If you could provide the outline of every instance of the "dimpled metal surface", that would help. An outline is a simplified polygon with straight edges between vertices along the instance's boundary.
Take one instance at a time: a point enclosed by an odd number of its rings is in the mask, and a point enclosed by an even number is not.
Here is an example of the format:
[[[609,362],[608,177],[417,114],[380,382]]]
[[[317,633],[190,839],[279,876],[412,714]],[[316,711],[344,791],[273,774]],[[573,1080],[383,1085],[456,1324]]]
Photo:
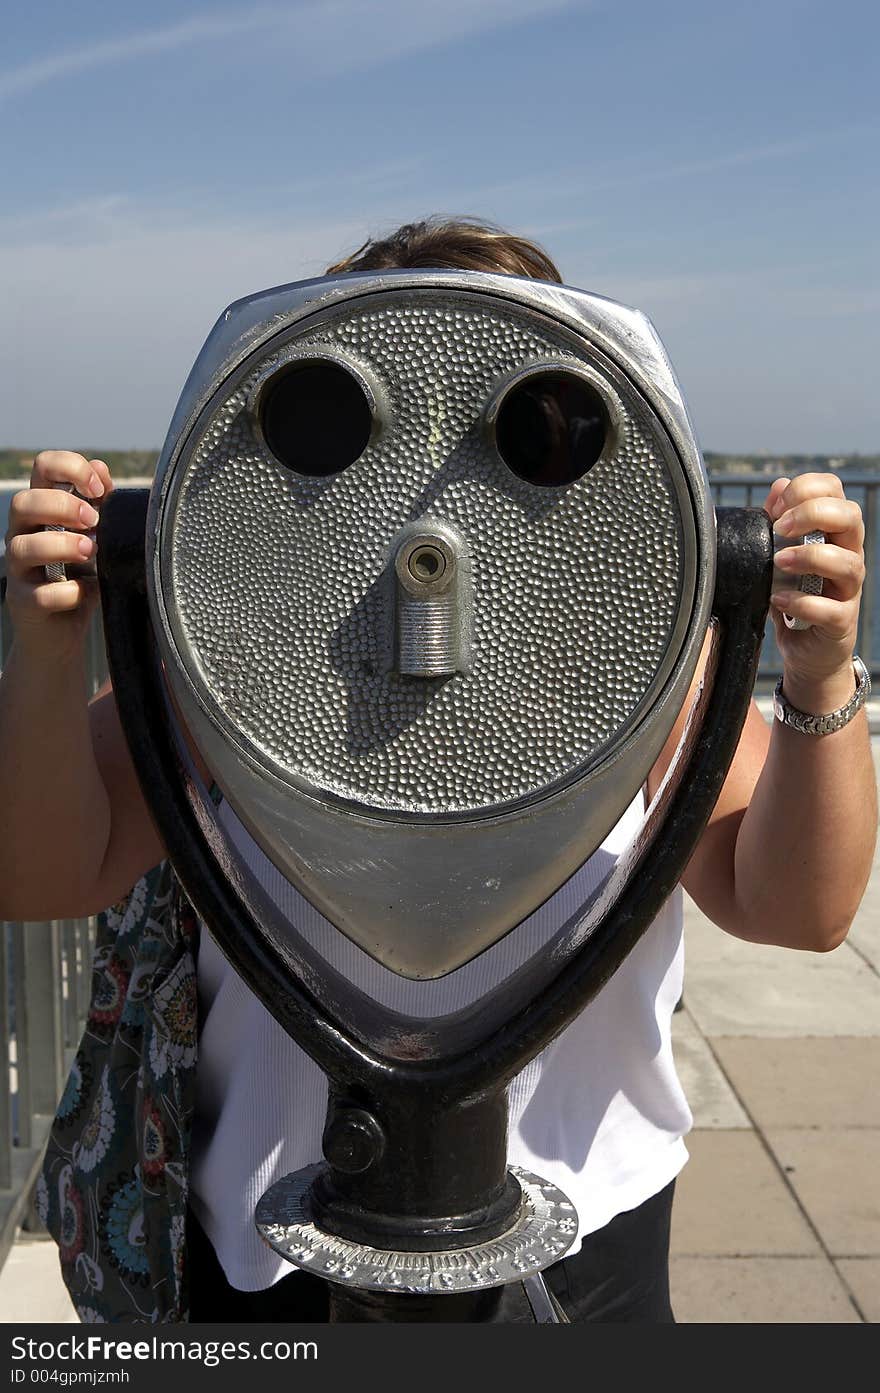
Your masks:
[[[683,603],[684,551],[677,460],[656,419],[626,379],[574,335],[515,305],[477,303],[453,292],[428,291],[347,305],[258,355],[225,388],[177,464],[179,481],[162,528],[170,529],[171,599],[178,616],[180,657],[208,709],[219,713],[261,762],[304,785],[369,809],[434,814],[477,811],[528,798],[585,769],[643,701],[666,657]],[[247,405],[253,383],[292,347],[336,350],[369,370],[384,388],[388,405],[382,426],[355,464],[329,479],[297,476],[279,464],[257,437]],[[607,381],[621,418],[615,446],[585,477],[564,488],[538,488],[513,476],[486,437],[479,418],[492,391],[513,371],[539,360],[585,362]],[[451,523],[467,539],[473,574],[473,669],[446,680],[402,677],[386,661],[394,623],[385,576],[393,540],[405,524],[428,517]]]

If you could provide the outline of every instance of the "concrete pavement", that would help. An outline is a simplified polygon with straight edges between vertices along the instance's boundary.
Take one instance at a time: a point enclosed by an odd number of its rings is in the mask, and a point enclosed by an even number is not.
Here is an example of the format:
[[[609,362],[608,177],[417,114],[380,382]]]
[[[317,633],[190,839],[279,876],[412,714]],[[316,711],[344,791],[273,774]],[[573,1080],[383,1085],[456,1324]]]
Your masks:
[[[869,887],[847,941],[831,954],[816,955],[744,944],[718,931],[690,903],[686,913],[685,1008],[675,1018],[676,1055],[696,1124],[687,1144],[692,1158],[679,1179],[673,1223],[671,1270],[674,1308],[682,1322],[879,1322],[880,1312],[880,855],[878,851]],[[880,741],[874,739],[874,761],[880,778]]]
[[[687,961],[683,1008],[674,1019],[676,1055],[696,1124],[688,1140],[691,1159],[679,1179],[673,1223],[671,1272],[674,1308],[682,1323],[880,1323],[880,852],[871,882],[848,940],[830,955],[816,955],[741,943],[716,929],[689,902],[686,913]],[[21,1323],[77,1320],[59,1278],[54,1244],[21,1237],[0,1274],[0,1321]],[[880,778],[880,740],[874,738],[874,760]]]

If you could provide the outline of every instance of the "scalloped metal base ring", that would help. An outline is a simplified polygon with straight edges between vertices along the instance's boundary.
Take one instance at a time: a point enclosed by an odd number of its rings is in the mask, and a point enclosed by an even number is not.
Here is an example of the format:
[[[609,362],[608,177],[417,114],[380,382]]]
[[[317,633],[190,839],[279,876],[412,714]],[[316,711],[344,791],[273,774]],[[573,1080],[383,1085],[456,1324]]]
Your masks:
[[[575,1207],[556,1186],[518,1167],[510,1168],[523,1190],[523,1204],[514,1226],[495,1239],[472,1247],[443,1251],[417,1252],[379,1249],[346,1240],[319,1228],[312,1220],[309,1199],[310,1184],[323,1166],[316,1164],[282,1178],[262,1196],[254,1216],[258,1232],[273,1250],[288,1261],[327,1280],[352,1287],[405,1294],[434,1294],[469,1292],[522,1280],[561,1258],[574,1241],[578,1225]]]

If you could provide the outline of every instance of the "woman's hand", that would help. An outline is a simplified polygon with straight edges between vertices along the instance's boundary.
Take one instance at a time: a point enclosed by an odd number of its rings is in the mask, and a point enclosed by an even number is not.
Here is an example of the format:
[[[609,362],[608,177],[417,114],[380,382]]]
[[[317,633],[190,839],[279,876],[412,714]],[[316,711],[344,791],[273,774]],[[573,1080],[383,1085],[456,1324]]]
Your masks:
[[[753,705],[718,800],[683,878],[685,887],[712,921],[746,941],[824,952],[841,944],[859,907],[871,869],[877,825],[876,784],[865,711],[827,738],[803,734],[775,719],[769,729]],[[778,555],[771,605],[783,665],[783,692],[790,703],[805,713],[825,716],[845,705],[856,690],[853,656],[864,571],[862,518],[858,505],[846,499],[839,478],[823,473],[776,480],[764,505],[786,544]],[[808,573],[823,577],[823,595],[806,595],[795,589],[797,578]],[[801,536],[820,530],[828,540],[823,544],[799,545]],[[803,630],[789,629],[782,620],[785,612],[812,626]]]
[[[6,539],[7,604],[11,613],[17,646],[61,656],[81,646],[97,599],[97,586],[93,579],[46,580],[44,568],[49,563],[81,564],[94,558],[96,543],[86,534],[97,526],[98,512],[70,491],[51,487],[57,483],[72,484],[85,498],[99,500],[111,493],[113,485],[108,467],[102,460],[89,460],[70,451],[43,451],[34,460],[29,488],[16,493],[11,501]],[[63,527],[64,531],[45,531],[46,526]]]
[[[856,688],[852,660],[855,648],[861,592],[865,575],[863,518],[858,504],[846,498],[840,479],[834,474],[808,473],[790,480],[782,477],[773,483],[764,505],[773,522],[775,533],[788,544],[777,555],[771,606],[779,651],[784,663],[783,684],[785,695],[793,705],[811,714],[825,714],[845,704]],[[796,578],[809,574],[821,576],[823,583],[822,595],[807,595],[796,589]],[[784,612],[811,625],[806,629],[789,629],[782,620]],[[799,544],[800,538],[812,531],[824,532],[826,543]]]

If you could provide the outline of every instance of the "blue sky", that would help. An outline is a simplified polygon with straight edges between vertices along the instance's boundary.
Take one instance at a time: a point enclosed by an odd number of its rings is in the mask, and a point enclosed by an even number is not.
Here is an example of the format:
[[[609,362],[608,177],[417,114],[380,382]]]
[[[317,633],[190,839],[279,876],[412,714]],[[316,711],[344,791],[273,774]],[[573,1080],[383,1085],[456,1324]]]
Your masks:
[[[43,3],[7,8],[0,64],[0,445],[110,447],[160,445],[184,378],[214,319],[231,300],[271,285],[313,276],[364,238],[431,211],[480,214],[543,241],[570,283],[634,304],[651,316],[671,354],[705,449],[876,452],[880,448],[877,69],[880,5],[843,0],[832,6],[801,0],[730,3],[626,0],[302,0],[254,5]]]

